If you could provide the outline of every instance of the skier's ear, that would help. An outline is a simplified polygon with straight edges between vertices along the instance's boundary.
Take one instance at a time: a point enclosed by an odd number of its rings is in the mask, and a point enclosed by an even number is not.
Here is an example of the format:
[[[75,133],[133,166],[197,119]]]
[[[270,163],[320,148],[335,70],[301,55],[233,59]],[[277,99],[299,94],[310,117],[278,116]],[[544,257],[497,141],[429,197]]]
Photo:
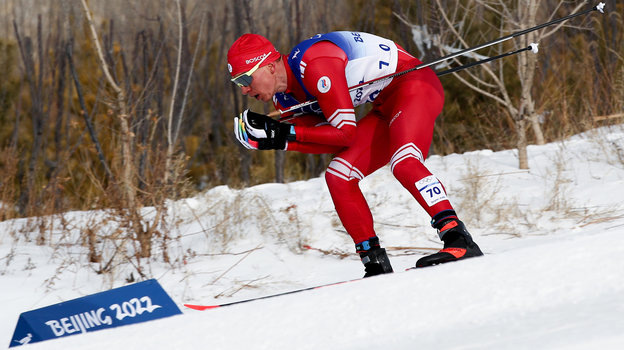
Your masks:
[[[268,67],[271,74],[274,74],[276,70],[276,62],[274,62],[276,61],[272,62],[268,64],[267,63],[267,67]]]

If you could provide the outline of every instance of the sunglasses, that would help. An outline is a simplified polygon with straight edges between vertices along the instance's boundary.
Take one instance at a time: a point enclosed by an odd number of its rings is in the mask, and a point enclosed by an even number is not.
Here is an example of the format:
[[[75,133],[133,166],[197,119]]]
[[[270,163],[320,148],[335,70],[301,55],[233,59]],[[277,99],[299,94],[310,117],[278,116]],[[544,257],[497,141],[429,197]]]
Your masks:
[[[252,75],[260,66],[270,55],[273,52],[269,52],[250,70],[246,72],[242,73],[235,77],[230,80],[240,87],[249,87],[253,80]]]

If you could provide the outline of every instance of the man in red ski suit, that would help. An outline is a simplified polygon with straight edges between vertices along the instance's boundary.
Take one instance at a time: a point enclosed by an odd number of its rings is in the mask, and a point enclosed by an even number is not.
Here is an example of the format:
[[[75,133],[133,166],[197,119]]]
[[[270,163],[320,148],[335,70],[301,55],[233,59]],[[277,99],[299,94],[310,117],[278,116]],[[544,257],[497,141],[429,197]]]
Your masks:
[[[298,44],[288,56],[280,54],[266,38],[255,34],[245,34],[235,41],[228,52],[228,68],[234,82],[241,88],[242,94],[267,102],[273,100],[275,107],[280,111],[305,101],[317,100],[314,104],[284,115],[279,121],[248,111],[235,118],[235,135],[244,146],[251,149],[282,149],[307,153],[330,153],[335,154],[326,171],[325,178],[338,215],[344,227],[353,239],[366,271],[365,277],[392,272],[391,264],[374,230],[372,214],[359,187],[359,181],[389,163],[393,174],[432,218],[431,223],[444,243],[444,250],[417,260],[416,267],[422,267],[482,255],[480,250],[457,215],[448,199],[443,185],[424,165],[431,142],[435,120],[443,109],[444,93],[437,75],[429,68],[417,70],[391,79],[384,79],[349,92],[349,87],[416,66],[422,63],[392,41],[364,32],[333,32],[317,35]],[[358,122],[353,107],[371,101],[373,109]]]

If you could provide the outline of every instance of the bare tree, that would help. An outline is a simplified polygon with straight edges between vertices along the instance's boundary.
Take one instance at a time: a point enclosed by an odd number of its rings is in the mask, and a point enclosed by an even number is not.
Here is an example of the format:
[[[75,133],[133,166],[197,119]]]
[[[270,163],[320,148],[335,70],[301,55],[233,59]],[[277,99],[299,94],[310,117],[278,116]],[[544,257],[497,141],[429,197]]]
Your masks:
[[[32,133],[33,141],[31,147],[31,151],[26,174],[26,180],[27,186],[25,191],[23,191],[19,202],[19,207],[22,214],[26,214],[27,208],[38,202],[36,186],[36,180],[37,176],[40,171],[39,167],[40,159],[43,155],[44,139],[43,135],[48,117],[45,103],[48,96],[43,82],[43,78],[48,65],[43,58],[44,46],[42,30],[42,17],[39,15],[36,22],[37,34],[36,48],[34,48],[32,39],[28,36],[22,38],[18,29],[17,22],[13,22],[14,29],[22,59],[24,68],[24,75],[28,84],[31,97],[31,109]]]
[[[130,208],[137,208],[135,188],[135,168],[133,164],[132,148],[133,134],[130,130],[128,108],[126,102],[126,96],[124,90],[117,83],[113,77],[109,68],[97,34],[89,8],[85,0],[81,0],[88,26],[101,68],[109,85],[114,91],[116,95],[116,113],[121,130],[123,169],[121,179],[123,191],[127,203]]]
[[[182,98],[177,111],[177,116],[174,117],[174,109],[177,100],[176,95],[178,91],[178,84],[180,84],[181,76],[183,48],[183,42],[185,23],[183,12],[183,7],[180,2],[180,0],[176,0],[176,4],[178,23],[178,45],[175,74],[171,102],[169,112],[167,119],[167,140],[166,169],[164,182],[167,183],[171,180],[176,180],[176,176],[170,172],[175,168],[172,166],[175,148],[177,148],[180,131],[193,74],[193,70],[200,46],[205,17],[203,15],[201,22],[198,33],[199,33],[195,47],[192,60],[186,76],[186,83],[184,89]]]
[[[121,211],[121,224],[129,228],[128,239],[133,234],[139,245],[137,258],[151,257],[152,238],[163,217],[164,206],[157,206],[157,213],[153,222],[149,223],[144,220],[140,211],[142,204],[137,197],[137,169],[133,152],[135,135],[132,131],[130,123],[132,119],[130,113],[132,109],[128,106],[127,95],[122,85],[117,82],[111,71],[101,44],[86,0],[81,0],[82,5],[92,41],[95,47],[96,55],[108,86],[112,87],[115,97],[112,106],[119,125],[121,155],[122,161],[120,178],[120,189],[114,184],[121,194],[121,203],[117,203]],[[118,249],[125,250],[124,244],[120,244]],[[136,272],[143,273],[138,267]],[[125,62],[121,61],[126,71]],[[109,39],[112,41],[112,31]],[[112,56],[107,60],[112,62]]]
[[[519,168],[528,170],[527,138],[526,133],[527,125],[531,126],[538,144],[544,144],[545,140],[542,132],[533,94],[534,80],[538,57],[534,53],[527,52],[517,55],[518,58],[514,76],[505,67],[505,60],[485,65],[480,65],[480,69],[466,70],[461,73],[453,73],[463,84],[482,95],[491,99],[504,108],[514,121],[516,132],[519,163]],[[536,26],[539,11],[549,7],[549,19],[553,19],[559,10],[567,1],[559,0],[552,7],[548,1],[536,0],[518,0],[512,3],[501,0],[471,0],[465,3],[457,2],[454,6],[442,4],[441,0],[434,1],[447,29],[442,31],[446,34],[433,36],[434,45],[438,47],[443,55],[451,53],[449,45],[444,45],[441,41],[443,36],[447,36],[463,49],[469,47],[468,36],[476,30],[479,38],[486,38],[493,33],[500,37]],[[526,47],[531,43],[538,43],[560,29],[565,23],[560,23],[556,26],[528,33],[514,42],[515,49]],[[513,83],[515,79],[520,83],[519,94],[514,95]],[[583,2],[577,5],[571,12],[576,13],[587,4]],[[500,53],[506,48],[502,45],[495,48],[495,54]],[[487,18],[496,18],[492,22],[488,22]]]

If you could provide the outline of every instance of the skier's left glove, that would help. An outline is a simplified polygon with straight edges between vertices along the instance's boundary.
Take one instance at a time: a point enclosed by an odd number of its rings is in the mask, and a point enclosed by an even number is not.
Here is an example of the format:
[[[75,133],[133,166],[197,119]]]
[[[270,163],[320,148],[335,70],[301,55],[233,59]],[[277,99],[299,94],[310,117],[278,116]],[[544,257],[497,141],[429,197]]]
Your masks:
[[[290,124],[277,121],[265,115],[260,114],[247,110],[246,110],[237,117],[243,121],[245,130],[250,140],[259,142],[258,149],[274,149],[285,150],[287,141],[293,141],[296,139],[294,126]]]

